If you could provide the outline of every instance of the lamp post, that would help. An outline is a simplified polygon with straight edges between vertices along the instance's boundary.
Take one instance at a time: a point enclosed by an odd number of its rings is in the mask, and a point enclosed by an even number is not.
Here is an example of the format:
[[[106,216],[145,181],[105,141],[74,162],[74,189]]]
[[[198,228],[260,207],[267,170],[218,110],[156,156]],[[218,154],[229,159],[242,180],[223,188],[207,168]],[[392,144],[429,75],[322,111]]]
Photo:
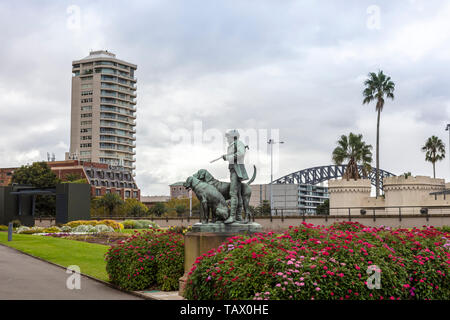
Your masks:
[[[192,217],[192,191],[190,188],[189,193],[189,198],[190,208],[190,212],[189,216]]]
[[[272,186],[273,180],[273,145],[279,143],[279,144],[283,144],[285,142],[281,141],[274,141],[273,139],[269,139],[269,141],[267,142],[270,146],[271,162],[271,168],[270,187],[270,203],[271,213],[272,215],[273,205]]]
[[[450,124],[447,124],[446,129],[446,131],[449,131],[449,142],[448,146],[449,154],[449,162],[450,160]]]

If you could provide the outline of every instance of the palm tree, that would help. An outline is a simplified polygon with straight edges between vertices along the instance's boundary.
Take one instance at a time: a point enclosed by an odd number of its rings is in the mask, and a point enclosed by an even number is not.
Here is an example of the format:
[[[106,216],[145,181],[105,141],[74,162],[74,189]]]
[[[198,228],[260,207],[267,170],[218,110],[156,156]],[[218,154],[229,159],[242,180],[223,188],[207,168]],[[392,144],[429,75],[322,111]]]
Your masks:
[[[389,98],[393,100],[394,98],[393,92],[395,88],[395,85],[391,78],[385,75],[380,69],[377,74],[373,72],[368,74],[368,79],[366,79],[364,83],[365,87],[363,94],[364,97],[363,104],[367,104],[375,100],[377,101],[376,105],[377,117],[377,127],[376,150],[376,197],[380,196],[379,195],[379,187],[380,183],[379,178],[379,137],[380,115],[383,109],[385,101],[384,98]]]
[[[363,138],[362,134],[356,134],[350,133],[348,137],[343,134],[337,142],[338,146],[334,150],[332,154],[333,162],[338,165],[342,164],[344,161],[348,160],[348,164],[345,172],[343,178],[356,180],[360,178],[358,171],[358,164],[363,165],[363,176],[367,178],[368,173],[371,169],[370,163],[372,162],[372,151],[371,153],[372,146],[367,144],[361,139]]]
[[[115,208],[116,208],[123,204],[124,202],[118,194],[114,193],[107,193],[97,200],[97,204],[104,207],[104,208],[108,210],[109,216],[112,217],[112,214]]]
[[[436,178],[435,171],[435,164],[436,162],[444,159],[445,157],[445,146],[441,139],[433,135],[432,137],[428,138],[428,139],[422,149],[423,152],[426,152],[425,159],[427,161],[431,162],[433,165],[433,177]]]

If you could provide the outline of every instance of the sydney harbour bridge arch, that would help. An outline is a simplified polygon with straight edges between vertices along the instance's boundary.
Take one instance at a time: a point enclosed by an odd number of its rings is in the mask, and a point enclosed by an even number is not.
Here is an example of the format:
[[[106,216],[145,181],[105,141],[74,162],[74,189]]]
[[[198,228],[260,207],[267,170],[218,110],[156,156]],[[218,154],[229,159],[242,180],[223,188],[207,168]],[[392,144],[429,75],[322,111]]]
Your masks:
[[[311,184],[313,185],[333,179],[341,178],[345,172],[347,165],[328,165],[326,166],[321,166],[309,168],[294,172],[277,179],[272,182],[275,184]],[[390,177],[395,175],[387,171],[380,169],[380,189],[384,188],[383,187],[383,178]],[[372,185],[376,186],[376,168],[372,168],[367,177],[371,180]],[[361,177],[364,177],[363,173],[362,166],[358,166],[358,171]]]

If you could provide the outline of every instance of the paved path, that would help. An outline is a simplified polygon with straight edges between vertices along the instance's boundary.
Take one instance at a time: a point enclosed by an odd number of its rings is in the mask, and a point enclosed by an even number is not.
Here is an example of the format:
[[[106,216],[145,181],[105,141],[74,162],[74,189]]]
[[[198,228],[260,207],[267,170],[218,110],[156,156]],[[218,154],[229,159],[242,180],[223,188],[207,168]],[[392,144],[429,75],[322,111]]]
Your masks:
[[[64,269],[20,253],[10,248],[0,245],[0,300],[5,299],[31,299],[54,300],[75,300],[79,299],[90,300],[120,300],[139,299],[139,297],[122,292],[84,276],[81,276],[81,289],[77,290],[71,290],[67,289],[66,282],[70,274],[67,274]]]

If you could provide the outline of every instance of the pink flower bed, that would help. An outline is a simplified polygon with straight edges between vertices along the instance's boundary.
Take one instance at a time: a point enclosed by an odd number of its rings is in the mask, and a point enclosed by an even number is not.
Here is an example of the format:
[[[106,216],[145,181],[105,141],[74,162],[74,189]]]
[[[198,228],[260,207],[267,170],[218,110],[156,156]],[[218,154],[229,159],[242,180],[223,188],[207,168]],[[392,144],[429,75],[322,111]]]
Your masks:
[[[257,300],[280,299],[322,299],[353,300],[450,299],[450,258],[449,245],[450,233],[440,231],[432,227],[408,229],[370,228],[354,222],[341,222],[327,228],[304,223],[298,227],[290,227],[288,231],[278,235],[272,232],[230,238],[218,248],[207,253],[197,259],[190,272],[186,288],[186,298],[191,299],[253,299]]]

